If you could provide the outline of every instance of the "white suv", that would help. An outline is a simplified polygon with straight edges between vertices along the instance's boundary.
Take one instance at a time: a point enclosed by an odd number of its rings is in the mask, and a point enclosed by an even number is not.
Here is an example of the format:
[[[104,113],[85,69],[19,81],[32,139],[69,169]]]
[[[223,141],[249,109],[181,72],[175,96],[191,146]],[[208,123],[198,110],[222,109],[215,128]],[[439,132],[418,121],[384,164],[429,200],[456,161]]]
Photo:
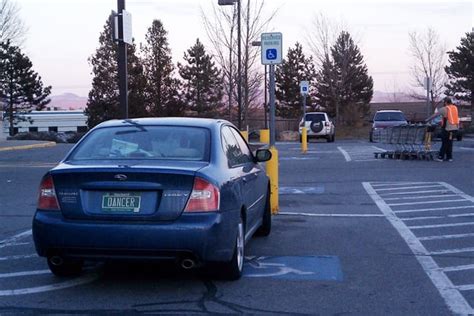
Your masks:
[[[327,113],[323,112],[308,112],[305,116],[300,122],[299,127],[300,143],[302,140],[302,126],[306,127],[307,131],[307,135],[308,139],[313,138],[325,138],[329,142],[334,142],[335,138],[335,127],[332,121],[329,120]]]

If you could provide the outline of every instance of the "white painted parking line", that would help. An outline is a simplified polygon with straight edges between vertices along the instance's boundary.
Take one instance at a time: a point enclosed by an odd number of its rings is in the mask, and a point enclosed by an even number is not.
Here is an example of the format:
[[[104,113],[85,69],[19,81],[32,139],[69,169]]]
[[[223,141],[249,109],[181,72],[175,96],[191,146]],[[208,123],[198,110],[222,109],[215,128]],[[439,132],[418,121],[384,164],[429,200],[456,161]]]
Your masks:
[[[373,149],[383,153],[384,152],[386,152],[386,150],[378,147],[376,146],[371,146]]]
[[[14,273],[6,273],[0,274],[0,278],[7,278],[25,276],[29,276],[46,274],[50,274],[52,272],[49,270],[37,270],[35,271],[16,272]]]
[[[434,184],[432,185],[423,185],[407,186],[401,187],[389,188],[375,189],[377,192],[382,191],[386,191],[405,190],[411,190],[421,188],[426,188],[443,187],[439,184]]]
[[[386,201],[398,200],[402,200],[421,199],[430,198],[449,197],[454,197],[459,195],[453,194],[450,195],[446,194],[444,195],[432,195],[422,196],[418,196],[412,197],[414,196],[404,197],[391,198],[387,198],[383,199]]]
[[[466,217],[470,217],[474,216],[474,213],[465,213],[463,214],[457,214],[438,216],[432,216],[420,217],[416,217],[400,218],[401,220],[406,221],[427,220],[425,219],[436,219],[451,218]]]
[[[313,213],[285,212],[279,212],[278,215],[293,215],[298,216],[319,217],[384,217],[384,215],[382,214],[327,214],[321,213],[317,214]]]
[[[17,242],[17,241],[30,236],[32,235],[32,230],[28,230],[23,232],[8,238],[0,241],[0,249],[3,248],[10,246],[12,244]]]
[[[453,192],[457,194],[465,199],[471,201],[473,204],[474,202],[474,197],[471,196],[465,193],[451,185],[444,182],[439,183],[441,184],[448,189]]]
[[[36,257],[38,257],[37,254],[31,254],[27,255],[19,255],[3,257],[0,257],[0,261],[15,260],[26,259]]]
[[[468,248],[450,249],[435,251],[430,252],[431,255],[437,255],[450,254],[461,253],[470,252],[474,252],[474,247],[470,247]]]
[[[388,182],[378,183],[376,182],[372,183],[371,181],[371,186],[373,186],[375,190],[379,191],[378,187],[395,187],[399,186],[416,185],[421,185],[434,184],[436,183],[430,182]]]
[[[450,239],[463,238],[474,237],[474,233],[469,233],[465,234],[460,234],[442,235],[428,236],[420,237],[417,239],[422,240],[437,240]]]
[[[469,291],[474,290],[474,284],[469,284],[471,285],[465,285],[457,286],[456,288],[460,290],[461,291]],[[468,315],[472,315],[473,314],[472,312]]]
[[[78,278],[58,283],[47,285],[27,288],[8,290],[0,290],[0,296],[12,296],[29,294],[40,293],[50,291],[63,289],[77,286],[82,285],[93,282],[98,278],[98,274],[90,274]]]
[[[448,267],[443,268],[442,270],[445,272],[452,272],[468,270],[474,270],[474,264],[469,264],[471,265],[454,266]]]
[[[422,229],[437,228],[450,227],[469,226],[474,225],[474,222],[465,222],[461,223],[457,223],[445,224],[427,225],[409,226],[408,227],[408,228],[413,229]]]
[[[415,209],[403,210],[395,211],[393,212],[397,214],[406,213],[424,212],[439,211],[450,210],[465,209],[474,208],[474,205],[462,206],[451,207],[435,208]]]
[[[387,204],[390,206],[399,206],[414,205],[433,204],[445,203],[460,202],[469,202],[464,199],[454,199],[452,200],[446,200],[432,201],[414,202],[403,203],[399,203]]]
[[[368,182],[363,182],[363,186],[369,195],[387,219],[398,232],[410,248],[418,261],[421,265],[437,289],[449,308],[454,314],[465,315],[474,314],[474,310],[469,304],[466,299],[461,293],[461,288],[455,286],[447,275],[443,272],[429,252],[422,243],[402,220],[400,220],[392,209]],[[467,288],[472,285],[466,285]]]
[[[381,197],[397,195],[411,195],[415,194],[434,193],[440,193],[449,192],[445,189],[440,189],[442,190],[431,190],[417,191],[401,192],[389,193],[379,194]]]
[[[346,161],[346,162],[350,162],[352,160],[351,157],[346,150],[342,149],[342,147],[337,147],[337,148],[343,155]]]

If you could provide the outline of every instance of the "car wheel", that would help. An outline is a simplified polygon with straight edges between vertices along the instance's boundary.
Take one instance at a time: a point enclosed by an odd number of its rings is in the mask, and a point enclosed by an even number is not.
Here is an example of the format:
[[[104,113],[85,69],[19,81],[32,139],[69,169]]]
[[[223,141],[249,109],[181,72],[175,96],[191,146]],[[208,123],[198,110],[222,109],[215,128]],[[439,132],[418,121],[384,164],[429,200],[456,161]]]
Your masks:
[[[456,136],[457,141],[462,141],[462,134],[459,134],[459,132]]]
[[[371,131],[369,135],[369,142],[373,142],[373,132]]]
[[[334,142],[335,140],[335,134],[332,134],[331,138],[331,142]]]
[[[326,139],[328,143],[331,142],[331,137],[332,139],[331,135],[328,135],[327,137],[326,135]]]
[[[270,198],[270,189],[267,189],[266,200],[261,226],[259,228],[256,232],[256,235],[265,237],[269,235],[271,231],[272,219],[271,209]]]
[[[302,143],[302,135],[300,135],[299,138],[299,142]]]
[[[48,266],[50,270],[54,275],[62,277],[71,276],[75,276],[80,274],[82,270],[83,262],[78,260],[74,260],[66,259],[56,256],[52,256],[47,259]]]
[[[237,280],[242,276],[244,260],[245,238],[245,231],[243,222],[242,217],[240,217],[238,225],[237,235],[235,244],[234,251],[231,261],[222,264],[221,275],[223,279],[232,280]]]

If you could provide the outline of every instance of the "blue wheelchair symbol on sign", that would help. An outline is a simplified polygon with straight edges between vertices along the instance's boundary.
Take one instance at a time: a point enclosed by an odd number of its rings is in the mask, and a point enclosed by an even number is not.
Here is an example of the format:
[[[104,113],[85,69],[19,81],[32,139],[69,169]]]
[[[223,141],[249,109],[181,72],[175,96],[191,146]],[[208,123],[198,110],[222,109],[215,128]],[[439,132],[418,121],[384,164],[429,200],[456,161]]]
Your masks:
[[[277,58],[277,49],[273,49],[273,48],[271,49],[267,49],[266,52],[266,56],[267,60],[276,60]]]

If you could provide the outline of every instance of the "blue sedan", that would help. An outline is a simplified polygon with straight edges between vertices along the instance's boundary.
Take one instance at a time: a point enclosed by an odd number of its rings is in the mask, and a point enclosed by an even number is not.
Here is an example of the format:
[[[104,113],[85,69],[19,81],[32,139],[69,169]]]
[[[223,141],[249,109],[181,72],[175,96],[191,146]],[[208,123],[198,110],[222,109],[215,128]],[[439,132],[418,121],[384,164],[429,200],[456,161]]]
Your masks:
[[[256,233],[267,236],[271,229],[270,190],[269,180],[259,163],[271,159],[271,152],[263,148],[253,153],[237,129],[229,122],[222,120],[187,118],[151,118],[143,119],[107,121],[92,129],[71,151],[61,163],[44,176],[40,185],[37,210],[33,222],[33,236],[38,254],[47,258],[49,269],[57,276],[80,274],[84,260],[135,259],[173,260],[185,269],[216,263],[220,275],[228,279],[237,279],[242,275],[245,243]]]

